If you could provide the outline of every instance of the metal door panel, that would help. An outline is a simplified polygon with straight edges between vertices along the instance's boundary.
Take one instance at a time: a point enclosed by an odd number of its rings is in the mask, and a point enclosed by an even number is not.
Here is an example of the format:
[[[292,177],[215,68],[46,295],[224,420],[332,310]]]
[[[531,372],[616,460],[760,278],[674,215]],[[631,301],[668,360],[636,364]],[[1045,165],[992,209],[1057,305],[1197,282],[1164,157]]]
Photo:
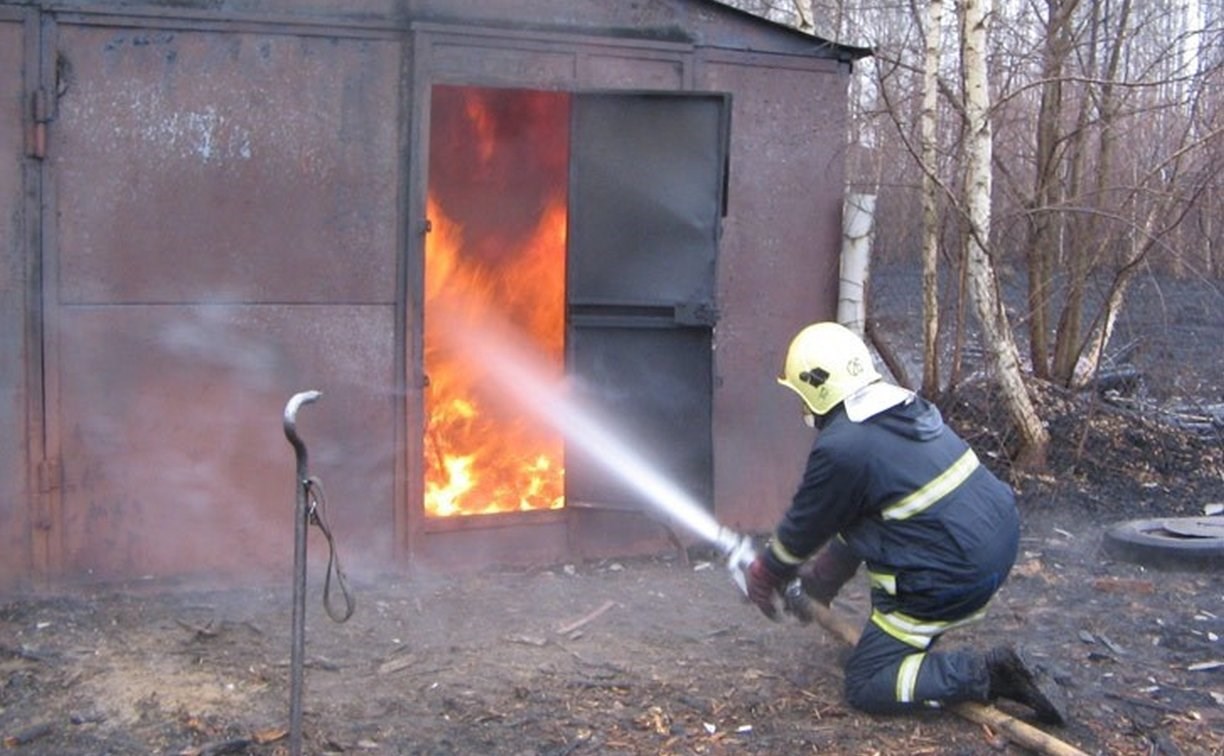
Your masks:
[[[710,425],[711,376],[708,333],[702,329],[647,329],[627,327],[573,328],[571,338],[571,371],[581,378],[575,390],[583,404],[597,407],[602,424],[636,457],[669,476],[672,482],[704,504],[710,501],[711,446]],[[631,503],[642,500],[632,476],[625,478],[608,469],[602,462],[615,459],[616,449],[571,443],[567,449],[566,480],[568,498],[580,503],[597,502]]]
[[[324,397],[300,414],[299,429],[311,452],[312,471],[327,484],[329,515],[341,543],[362,543],[362,550],[345,558],[390,559],[391,469],[394,445],[389,399],[377,387],[389,385],[393,372],[393,308],[377,306],[131,306],[67,308],[61,318],[60,354],[68,370],[61,376],[65,494],[65,566],[68,574],[103,579],[204,574],[246,576],[288,567],[292,556],[294,456],[279,423],[286,400],[301,389],[320,389]]]
[[[23,229],[24,214],[23,179],[24,128],[28,121],[22,105],[28,101],[22,75],[25,65],[24,28],[20,21],[0,20],[0,206],[6,210],[0,214],[0,386],[5,387],[0,399],[0,590],[28,575],[30,555],[29,508],[33,501],[26,486],[28,433],[26,407],[28,399],[26,345],[28,280],[26,275],[27,253]]]
[[[640,458],[690,496],[708,506],[711,498],[712,462],[711,422],[712,378],[711,330],[716,312],[714,297],[718,234],[723,200],[727,131],[727,100],[719,94],[582,94],[574,97],[567,285],[569,366],[584,402],[612,424],[611,428]],[[566,452],[567,500],[579,505],[574,514],[578,540],[602,543],[640,538],[641,524],[627,521],[621,534],[607,529],[606,517],[584,514],[583,506],[630,508],[654,515],[641,491],[605,467],[608,454],[571,441]],[[580,542],[579,551],[592,550]]]
[[[397,238],[398,162],[399,45],[387,41],[263,34],[62,25],[57,42],[65,78],[52,138],[60,217],[59,297],[63,303],[260,302],[394,302]]]
[[[643,93],[630,95],[581,95],[574,98],[571,170],[569,301],[576,304],[713,302],[715,294],[714,272],[723,195],[725,159],[728,131],[726,98],[720,95]]]
[[[285,401],[299,390],[320,389],[325,395],[298,423],[317,474],[326,480],[337,538],[362,541],[361,558],[392,558],[396,458],[394,416],[399,176],[399,45],[386,40],[261,33],[63,25],[56,43],[66,78],[51,132],[50,175],[56,201],[44,266],[55,273],[45,288],[48,328],[48,418],[63,471],[61,565],[65,573],[112,579],[216,573],[245,576],[284,566],[291,554],[294,456],[279,426]]]

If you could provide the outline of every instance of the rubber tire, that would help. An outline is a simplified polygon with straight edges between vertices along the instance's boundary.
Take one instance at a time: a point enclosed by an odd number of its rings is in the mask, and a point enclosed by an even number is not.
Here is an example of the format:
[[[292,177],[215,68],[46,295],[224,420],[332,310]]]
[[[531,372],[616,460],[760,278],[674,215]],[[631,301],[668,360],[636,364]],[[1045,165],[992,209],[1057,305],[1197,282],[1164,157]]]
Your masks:
[[[1181,520],[1199,520],[1204,518],[1195,517],[1191,518],[1161,518],[1126,521],[1113,526],[1106,531],[1104,538],[1105,551],[1117,558],[1150,566],[1186,569],[1216,569],[1224,566],[1224,537],[1190,537],[1180,536],[1165,529],[1165,524]]]

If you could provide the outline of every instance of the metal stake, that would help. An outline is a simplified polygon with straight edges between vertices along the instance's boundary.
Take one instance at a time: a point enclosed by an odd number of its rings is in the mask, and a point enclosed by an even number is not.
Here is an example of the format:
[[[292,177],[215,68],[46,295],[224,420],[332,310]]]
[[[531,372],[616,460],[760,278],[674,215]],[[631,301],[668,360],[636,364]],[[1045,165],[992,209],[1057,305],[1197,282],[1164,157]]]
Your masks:
[[[295,394],[286,405],[283,418],[284,433],[296,452],[296,502],[294,532],[294,571],[291,650],[290,711],[290,737],[289,748],[291,756],[300,756],[302,745],[302,699],[305,628],[305,603],[307,568],[306,556],[308,513],[307,495],[308,477],[308,457],[307,450],[296,430],[296,414],[301,406],[315,401],[322,396],[321,392],[313,390]]]

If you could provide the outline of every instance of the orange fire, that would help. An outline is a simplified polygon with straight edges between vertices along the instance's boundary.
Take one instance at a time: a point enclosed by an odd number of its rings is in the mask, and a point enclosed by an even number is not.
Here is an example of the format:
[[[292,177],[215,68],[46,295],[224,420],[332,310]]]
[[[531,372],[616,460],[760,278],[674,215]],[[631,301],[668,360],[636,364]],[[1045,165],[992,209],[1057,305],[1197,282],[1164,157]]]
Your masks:
[[[428,516],[438,517],[561,508],[564,503],[563,438],[506,399],[507,391],[497,385],[496,367],[482,363],[482,355],[457,346],[465,339],[449,338],[452,329],[512,328],[527,339],[559,377],[564,363],[566,206],[563,159],[559,170],[555,150],[568,148],[552,139],[534,147],[522,137],[549,128],[532,129],[532,119],[544,118],[558,128],[567,121],[567,102],[557,94],[443,87],[434,97],[433,132],[451,137],[434,141],[427,212],[431,227],[425,246],[425,305],[424,362],[429,381],[425,396],[424,506]],[[536,170],[531,150],[545,151],[544,168]],[[495,221],[506,218],[505,229]],[[518,152],[503,158],[506,149]]]

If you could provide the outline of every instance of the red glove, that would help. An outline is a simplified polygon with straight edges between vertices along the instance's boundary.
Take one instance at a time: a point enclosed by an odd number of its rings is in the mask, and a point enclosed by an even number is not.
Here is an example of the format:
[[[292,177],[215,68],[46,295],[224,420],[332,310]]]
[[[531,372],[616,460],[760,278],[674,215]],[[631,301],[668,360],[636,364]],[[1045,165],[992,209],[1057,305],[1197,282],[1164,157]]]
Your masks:
[[[748,568],[746,573],[747,593],[749,600],[757,606],[769,619],[777,621],[779,617],[774,600],[781,592],[785,578],[771,569],[764,556],[760,554]]]

